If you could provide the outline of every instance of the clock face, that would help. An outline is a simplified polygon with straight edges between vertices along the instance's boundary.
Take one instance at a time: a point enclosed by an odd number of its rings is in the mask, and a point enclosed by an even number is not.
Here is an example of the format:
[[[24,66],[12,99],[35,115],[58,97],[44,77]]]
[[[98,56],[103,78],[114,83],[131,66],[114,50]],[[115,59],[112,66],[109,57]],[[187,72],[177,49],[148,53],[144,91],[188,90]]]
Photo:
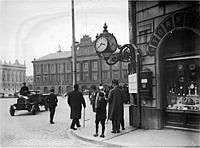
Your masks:
[[[108,42],[106,38],[105,37],[101,37],[97,39],[95,44],[95,48],[97,52],[101,52],[105,51],[106,47],[107,49],[108,43]]]
[[[108,40],[110,48],[113,52],[116,51],[117,47],[117,41],[114,36],[110,36],[109,38],[108,36]]]

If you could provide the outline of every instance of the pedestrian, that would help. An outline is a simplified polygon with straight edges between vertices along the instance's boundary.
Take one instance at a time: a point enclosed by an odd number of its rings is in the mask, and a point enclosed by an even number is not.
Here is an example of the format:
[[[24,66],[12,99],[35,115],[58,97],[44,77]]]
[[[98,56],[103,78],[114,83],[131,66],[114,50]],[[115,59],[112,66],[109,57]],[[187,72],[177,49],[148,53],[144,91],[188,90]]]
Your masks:
[[[50,94],[47,98],[47,103],[49,108],[50,114],[50,124],[55,124],[54,120],[53,120],[55,112],[55,108],[56,110],[58,100],[56,95],[54,94],[54,90],[52,87],[50,90]]]
[[[92,106],[93,112],[95,112],[95,102],[97,94],[96,86],[95,88],[94,86],[90,89],[92,89],[89,96],[90,102],[90,103]]]
[[[106,108],[107,102],[105,98],[105,92],[103,91],[103,87],[101,84],[99,87],[99,92],[98,90],[97,95],[95,103],[95,110],[96,114],[95,119],[96,133],[94,135],[96,138],[98,135],[99,121],[101,124],[102,128],[102,132],[100,136],[100,137],[104,138],[105,137],[104,132],[105,132],[105,128],[106,112],[107,114]]]
[[[70,128],[74,130],[77,130],[77,128],[75,128],[75,124],[78,128],[79,127],[81,126],[79,120],[80,118],[81,120],[81,116],[82,104],[85,109],[86,105],[82,92],[79,91],[79,85],[77,84],[74,85],[74,90],[68,93],[68,103],[71,109],[70,118],[71,119],[72,119],[71,127]]]
[[[27,96],[30,92],[29,93],[29,88],[27,87],[25,82],[23,82],[23,85],[20,90],[20,95],[25,96]]]
[[[110,132],[115,133],[119,133],[120,131],[120,120],[122,119],[123,109],[123,95],[122,91],[119,86],[118,80],[113,80],[112,82],[113,88],[109,91],[108,100],[109,104],[108,119],[112,121],[112,131]]]

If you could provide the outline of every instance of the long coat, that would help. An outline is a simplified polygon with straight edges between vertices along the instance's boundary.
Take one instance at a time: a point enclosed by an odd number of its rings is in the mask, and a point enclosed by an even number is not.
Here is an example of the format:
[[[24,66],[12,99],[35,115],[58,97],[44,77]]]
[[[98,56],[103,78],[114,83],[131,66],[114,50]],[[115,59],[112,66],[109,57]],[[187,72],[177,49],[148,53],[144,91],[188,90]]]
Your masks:
[[[107,101],[105,99],[105,94],[101,92],[97,95],[98,99],[97,97],[98,101],[97,99],[97,105],[95,110],[96,114],[96,120],[105,120],[106,119],[106,115],[107,111],[106,112]]]
[[[85,108],[86,106],[86,105],[83,95],[80,91],[76,90],[73,91],[68,94],[68,103],[71,109],[70,118],[73,119],[80,119],[81,117],[82,104]]]
[[[108,115],[108,119],[111,120],[120,120],[122,118],[123,114],[123,94],[122,90],[118,87],[114,87],[114,88],[110,90],[108,97],[109,106]]]
[[[58,100],[56,95],[54,94],[50,94],[47,98],[47,102],[49,107],[52,108],[57,106],[57,104]]]

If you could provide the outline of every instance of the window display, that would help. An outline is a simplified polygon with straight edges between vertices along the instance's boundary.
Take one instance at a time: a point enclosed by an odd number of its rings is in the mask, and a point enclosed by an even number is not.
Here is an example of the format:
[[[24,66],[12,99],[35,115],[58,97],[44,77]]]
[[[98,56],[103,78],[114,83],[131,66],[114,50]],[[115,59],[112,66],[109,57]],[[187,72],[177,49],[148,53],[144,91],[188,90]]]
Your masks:
[[[168,68],[167,73],[167,80],[166,78],[167,84],[167,105],[167,109],[181,110],[196,111],[200,111],[200,74],[199,70],[200,64],[199,60],[195,61],[196,60],[183,60],[181,61],[173,61],[167,62],[170,64],[166,67]]]

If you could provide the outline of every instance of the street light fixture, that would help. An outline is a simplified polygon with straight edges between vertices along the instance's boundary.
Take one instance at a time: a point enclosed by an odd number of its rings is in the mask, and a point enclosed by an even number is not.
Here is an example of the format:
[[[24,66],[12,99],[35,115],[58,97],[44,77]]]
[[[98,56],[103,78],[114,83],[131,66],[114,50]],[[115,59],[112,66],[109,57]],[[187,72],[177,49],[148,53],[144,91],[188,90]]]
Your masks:
[[[99,36],[97,33],[95,44],[95,49],[97,54],[101,59],[103,58],[106,62],[109,65],[113,65],[117,63],[119,61],[125,62],[129,62],[134,67],[132,68],[137,74],[137,88],[138,88],[139,88],[140,70],[140,59],[141,52],[139,48],[134,44],[126,44],[122,46],[118,45],[117,42],[117,41],[114,35],[108,32],[106,23],[105,22],[103,29],[104,27],[103,34],[102,32]],[[140,119],[139,124],[139,128],[141,128],[141,122],[142,124],[141,117],[141,103],[139,90],[137,89],[137,99],[139,112]],[[100,69],[101,71],[103,70],[101,69]]]

